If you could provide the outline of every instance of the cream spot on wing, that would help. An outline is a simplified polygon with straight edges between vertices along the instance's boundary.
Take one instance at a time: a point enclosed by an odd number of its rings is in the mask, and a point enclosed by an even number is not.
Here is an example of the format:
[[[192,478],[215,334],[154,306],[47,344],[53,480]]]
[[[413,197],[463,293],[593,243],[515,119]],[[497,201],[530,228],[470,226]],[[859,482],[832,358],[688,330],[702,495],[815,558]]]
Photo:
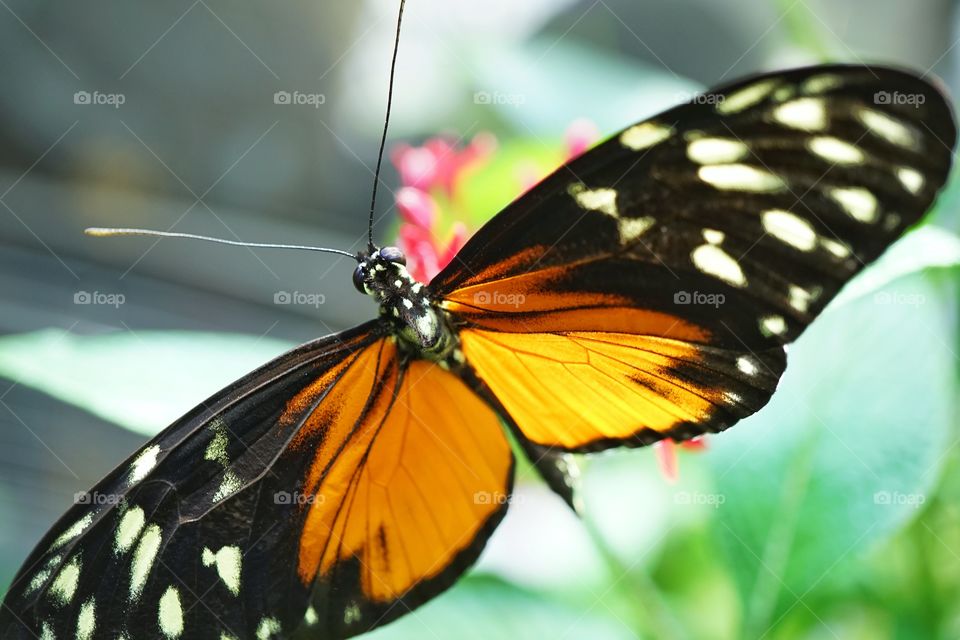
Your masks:
[[[820,94],[835,88],[842,86],[843,82],[840,76],[832,74],[820,74],[808,78],[801,86],[801,92],[808,94]]]
[[[714,137],[704,137],[691,141],[687,146],[687,155],[690,160],[699,164],[719,164],[735,162],[749,155],[749,149],[745,143],[736,140]]]
[[[747,283],[743,272],[737,261],[719,247],[711,244],[698,246],[692,253],[691,257],[695,266],[701,271],[735,286],[743,286]]]
[[[68,604],[72,599],[77,589],[79,579],[81,571],[81,563],[80,558],[75,556],[60,571],[51,585],[48,593],[54,599],[62,605]]]
[[[783,102],[793,97],[796,92],[796,88],[791,85],[785,85],[775,90],[772,95],[773,100],[779,102]]]
[[[350,624],[357,621],[361,619],[361,614],[360,610],[358,606],[355,602],[351,602],[345,609],[344,614],[344,623]]]
[[[116,532],[114,547],[115,552],[119,554],[124,553],[130,549],[142,530],[145,520],[145,515],[143,509],[139,507],[132,507],[125,511],[120,519]]]
[[[731,114],[740,112],[758,103],[773,91],[779,85],[779,80],[775,79],[769,79],[749,85],[726,96],[724,100],[716,105],[716,112],[723,114]]]
[[[576,184],[571,186],[570,191],[579,206],[587,210],[600,212],[615,217],[619,216],[616,203],[617,194],[615,190],[609,188],[587,189],[582,184]]]
[[[833,199],[853,218],[861,222],[869,223],[876,222],[878,218],[878,203],[873,194],[863,187],[839,187],[828,190],[829,196]]]
[[[618,218],[618,228],[621,244],[625,246],[636,240],[647,231],[655,225],[655,219],[651,217],[643,217],[639,218]]]
[[[725,239],[725,234],[721,231],[713,229],[709,229],[705,228],[702,232],[703,238],[710,244],[720,245]]]
[[[281,626],[278,619],[270,617],[266,617],[261,620],[256,631],[256,636],[257,640],[268,640],[281,633]]]
[[[41,628],[41,632],[39,640],[55,640],[55,636],[52,628],[48,622],[43,622]]]
[[[54,550],[60,548],[73,539],[79,536],[92,523],[94,516],[94,512],[88,513],[70,527],[54,541],[49,550]]]
[[[134,551],[134,555],[131,566],[130,593],[130,599],[136,599],[140,595],[151,570],[162,541],[162,534],[159,526],[152,524],[147,527],[142,535],[138,544]]]
[[[818,136],[808,140],[807,145],[811,152],[830,162],[841,164],[859,164],[864,162],[865,158],[864,153],[856,146],[840,139],[830,136]]]
[[[78,614],[76,636],[76,640],[90,640],[93,636],[96,626],[96,621],[95,602],[93,596],[83,603]]]
[[[158,621],[161,632],[168,638],[173,639],[180,637],[182,635],[184,627],[183,612],[179,593],[176,587],[170,585],[159,600],[158,613]]]
[[[619,138],[620,142],[623,146],[635,151],[640,151],[653,146],[672,136],[673,131],[672,127],[652,122],[645,122],[632,126],[621,133]]]
[[[205,451],[204,459],[217,462],[225,467],[229,464],[229,458],[227,454],[227,448],[229,441],[226,432],[226,428],[221,418],[217,418],[209,427],[214,434]]]
[[[737,360],[736,364],[738,369],[746,375],[754,375],[759,371],[753,359],[747,356],[740,356]]]
[[[783,317],[778,315],[771,315],[760,318],[760,329],[762,334],[766,336],[786,334],[787,328],[786,322]]]
[[[779,105],[772,112],[772,116],[775,121],[788,127],[799,130],[811,132],[822,131],[827,127],[827,113],[824,101],[818,98],[802,98]]]
[[[810,251],[816,246],[817,236],[810,223],[791,212],[777,209],[763,211],[761,217],[762,225],[767,233],[781,241],[803,251]]]
[[[806,312],[809,310],[809,304],[813,297],[814,297],[811,292],[796,285],[790,285],[788,290],[789,294],[789,304],[799,311]]]
[[[901,167],[896,170],[896,174],[901,183],[908,191],[914,195],[918,195],[922,191],[924,184],[924,177],[920,172],[908,167]]]
[[[752,192],[771,192],[783,189],[786,185],[779,177],[763,169],[741,164],[727,164],[725,165],[710,165],[699,167],[698,174],[701,180],[719,189],[726,190],[738,190]]]
[[[202,553],[202,562],[206,567],[216,566],[217,573],[228,589],[234,596],[239,595],[241,582],[242,552],[238,546],[225,546],[215,553],[205,546]]]
[[[128,480],[130,484],[136,483],[144,478],[157,464],[157,457],[161,448],[157,445],[151,445],[143,450],[132,463]]]
[[[861,107],[855,112],[858,119],[874,134],[897,146],[907,149],[915,150],[919,148],[920,137],[914,128],[903,123],[884,112],[869,108]]]
[[[839,258],[845,258],[849,257],[851,252],[849,247],[845,244],[831,238],[821,238],[820,241],[821,245],[828,251]]]
[[[319,620],[317,612],[311,604],[307,609],[304,616],[304,621],[310,626],[316,625]]]
[[[227,469],[222,477],[220,486],[213,497],[213,502],[218,502],[235,493],[242,488],[243,484],[242,480],[232,470]]]

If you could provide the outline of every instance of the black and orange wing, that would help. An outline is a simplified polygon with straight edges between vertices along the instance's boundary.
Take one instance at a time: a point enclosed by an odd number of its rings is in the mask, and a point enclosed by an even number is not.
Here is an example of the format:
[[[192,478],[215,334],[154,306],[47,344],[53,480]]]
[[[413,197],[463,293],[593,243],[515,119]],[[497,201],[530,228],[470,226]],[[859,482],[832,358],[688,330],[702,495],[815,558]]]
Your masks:
[[[765,405],[785,368],[784,345],[797,337],[853,275],[878,255],[927,211],[948,176],[956,132],[948,102],[934,86],[914,75],[887,68],[856,66],[820,66],[757,76],[709,93],[627,129],[556,171],[484,226],[429,286],[459,323],[463,352],[477,379],[477,389],[512,417],[520,432],[535,444],[571,451],[644,445],[668,436],[678,440],[723,429]]]
[[[512,480],[512,456],[496,416],[455,376],[431,364],[402,361],[388,329],[376,322],[304,345],[243,378],[172,425],[94,488],[87,503],[74,506],[39,544],[13,582],[0,610],[0,639],[71,638],[262,639],[294,636],[345,638],[390,621],[451,584],[474,559],[503,514]]]

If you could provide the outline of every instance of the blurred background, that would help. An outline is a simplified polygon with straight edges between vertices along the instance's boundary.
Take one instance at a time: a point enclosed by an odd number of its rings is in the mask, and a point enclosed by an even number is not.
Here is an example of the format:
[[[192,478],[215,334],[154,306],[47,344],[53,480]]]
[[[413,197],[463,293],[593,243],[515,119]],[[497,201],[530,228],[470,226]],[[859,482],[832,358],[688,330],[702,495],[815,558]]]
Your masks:
[[[0,593],[38,538],[73,500],[156,431],[231,380],[292,345],[372,317],[374,306],[351,288],[351,261],[328,255],[222,247],[177,240],[93,239],[81,234],[86,226],[146,227],[247,240],[361,248],[386,95],[397,2],[384,0],[263,3],[187,0],[135,5],[114,0],[62,3],[0,0],[0,510]],[[371,636],[491,638],[960,638],[960,457],[957,410],[958,187],[953,181],[924,225],[858,281],[793,348],[783,387],[765,411],[695,449],[631,451],[584,461],[585,521],[579,522],[525,470],[509,515],[476,569],[445,596]],[[399,232],[397,201],[404,166],[417,165],[440,136],[470,160],[453,194],[438,194],[437,242],[472,228],[582,145],[688,98],[695,91],[761,70],[827,61],[891,63],[935,76],[960,96],[957,2],[882,0],[642,0],[489,0],[485,3],[409,0],[401,46],[388,157],[377,212],[376,238],[391,243]]]

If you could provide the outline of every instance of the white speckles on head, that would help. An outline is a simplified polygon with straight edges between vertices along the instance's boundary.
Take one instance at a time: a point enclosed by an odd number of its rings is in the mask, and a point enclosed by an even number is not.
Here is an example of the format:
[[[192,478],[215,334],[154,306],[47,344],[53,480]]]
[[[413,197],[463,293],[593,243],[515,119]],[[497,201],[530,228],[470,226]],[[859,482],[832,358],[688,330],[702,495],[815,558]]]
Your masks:
[[[770,315],[761,318],[759,324],[760,331],[765,336],[769,337],[775,335],[782,335],[786,333],[787,329],[786,321],[782,316],[776,315]]]
[[[424,286],[422,283],[418,282],[414,282],[414,283],[411,288],[411,291],[415,294],[419,295],[422,291]]]
[[[782,179],[766,170],[749,165],[739,164],[728,164],[724,165],[708,165],[700,167],[698,171],[699,178],[714,187],[723,190],[737,190],[751,192],[772,192],[782,190],[785,186]]]
[[[406,298],[405,297],[402,301],[402,302],[405,308],[409,310],[413,308],[413,303],[410,299]]]
[[[79,557],[75,556],[60,570],[50,587],[48,593],[56,602],[62,605],[68,604],[72,599],[77,589],[81,571],[81,562]]]
[[[721,248],[712,244],[700,245],[692,251],[691,258],[695,266],[704,273],[715,277],[734,286],[741,287],[746,285],[746,278],[738,262]]]
[[[897,177],[907,191],[914,195],[918,195],[923,189],[925,180],[922,174],[917,170],[907,167],[901,167],[896,170]]]
[[[159,445],[151,445],[143,450],[132,463],[130,467],[130,473],[128,479],[129,484],[133,484],[143,479],[157,464],[157,457],[160,451]]]
[[[635,151],[640,151],[651,147],[669,138],[673,133],[672,127],[652,122],[645,122],[633,126],[627,129],[620,134],[619,141],[625,147]]]
[[[643,235],[647,231],[655,225],[655,218],[646,216],[638,218],[630,218],[622,217],[618,219],[618,229],[621,245],[624,246],[631,244]]]
[[[154,563],[162,541],[162,533],[159,526],[152,524],[145,529],[135,550],[131,566],[130,591],[130,599],[137,599],[142,591]]]
[[[738,113],[751,107],[760,102],[776,89],[779,84],[779,80],[775,79],[769,79],[757,82],[740,89],[726,96],[724,100],[718,103],[716,107],[717,112],[724,115]]]
[[[430,312],[427,312],[417,317],[414,323],[417,331],[422,335],[427,336],[433,335],[437,328],[437,320],[434,314]]]
[[[126,510],[120,518],[116,531],[114,545],[114,549],[117,554],[122,554],[129,550],[139,535],[144,525],[145,519],[145,515],[142,508],[136,506]]]
[[[791,212],[777,209],[764,211],[761,215],[762,225],[767,233],[781,241],[802,251],[812,251],[816,245],[817,235],[809,222]]]
[[[280,621],[272,617],[266,617],[261,620],[256,631],[256,636],[257,640],[269,640],[282,632]]]
[[[687,146],[687,155],[690,160],[699,164],[719,164],[736,162],[748,156],[750,151],[747,145],[740,141],[731,139],[715,137],[702,137],[689,142]]]
[[[182,635],[184,627],[183,611],[179,593],[177,588],[171,585],[167,589],[161,597],[159,601],[158,612],[158,623],[161,631],[165,637],[172,639],[178,638]]]
[[[792,129],[811,132],[823,131],[828,125],[826,106],[823,100],[818,98],[800,98],[780,105],[773,109],[772,114],[773,120]]]
[[[897,120],[893,117],[881,111],[865,107],[861,107],[855,111],[856,116],[860,121],[870,132],[892,144],[906,149],[915,150],[919,148],[920,137],[914,128]]]
[[[77,620],[76,640],[92,640],[96,627],[96,622],[95,599],[92,597],[83,603],[80,609]]]
[[[718,230],[705,228],[702,232],[703,237],[708,244],[719,245],[724,241],[725,235],[723,232]]]
[[[833,136],[816,136],[807,141],[807,147],[811,152],[829,162],[840,164],[862,164],[865,160],[865,156],[862,150],[856,146]]]
[[[736,363],[738,370],[747,375],[754,376],[758,371],[758,367],[752,358],[748,356],[740,356]]]
[[[93,520],[94,516],[94,512],[89,512],[71,526],[62,534],[57,538],[51,546],[49,550],[54,550],[63,546],[81,534],[89,527]]]
[[[210,567],[215,566],[219,577],[234,596],[239,595],[241,586],[242,552],[238,546],[225,546],[215,553],[210,549],[205,547],[202,552],[202,562],[204,566]]]
[[[866,223],[876,222],[878,218],[878,203],[874,195],[866,189],[861,187],[836,187],[828,190],[828,195],[843,208],[848,215],[858,221]]]
[[[616,201],[617,195],[616,190],[608,188],[588,189],[583,185],[579,183],[572,184],[568,191],[572,195],[579,206],[587,210],[600,212],[613,217],[619,217]]]

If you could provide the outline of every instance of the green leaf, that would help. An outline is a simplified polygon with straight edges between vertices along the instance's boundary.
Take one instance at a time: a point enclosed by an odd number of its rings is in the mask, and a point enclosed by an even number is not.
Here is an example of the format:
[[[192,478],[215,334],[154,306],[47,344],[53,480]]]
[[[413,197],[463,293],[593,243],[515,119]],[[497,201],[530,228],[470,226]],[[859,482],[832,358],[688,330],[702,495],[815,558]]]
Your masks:
[[[446,594],[396,621],[364,637],[373,640],[397,640],[433,638],[457,638],[461,640],[494,640],[502,638],[512,640],[540,640],[544,638],[589,638],[593,640],[635,639],[634,633],[598,603],[586,603],[579,612],[574,606],[549,599],[498,580],[480,577],[471,577],[463,580]]]
[[[950,319],[956,304],[957,270],[935,268],[960,264],[960,242],[946,233],[928,227],[910,235],[852,285],[789,350],[789,366],[771,402],[763,411],[721,436],[713,438],[708,458],[715,471],[717,492],[726,499],[719,510],[717,531],[746,604],[747,636],[758,637],[779,615],[800,604],[803,596],[875,542],[889,537],[916,515],[938,478],[956,416],[956,330]]]
[[[22,385],[28,386],[75,405],[131,430],[151,436],[214,393],[289,348],[290,344],[277,340],[237,334],[186,332],[134,332],[94,336],[80,336],[57,330],[44,331],[0,338],[0,375]]]

